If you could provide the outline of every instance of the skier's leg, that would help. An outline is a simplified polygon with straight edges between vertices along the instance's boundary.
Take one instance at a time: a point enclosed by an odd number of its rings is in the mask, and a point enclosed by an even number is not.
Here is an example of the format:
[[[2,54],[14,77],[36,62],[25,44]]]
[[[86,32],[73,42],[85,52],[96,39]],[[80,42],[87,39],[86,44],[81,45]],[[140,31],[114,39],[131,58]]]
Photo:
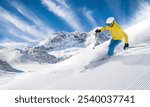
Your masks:
[[[112,56],[114,54],[114,50],[116,47],[121,41],[119,40],[111,40],[109,45],[108,56]]]
[[[109,48],[108,51],[108,56],[112,56],[113,54],[114,48],[114,44],[113,40],[111,40],[108,48]]]

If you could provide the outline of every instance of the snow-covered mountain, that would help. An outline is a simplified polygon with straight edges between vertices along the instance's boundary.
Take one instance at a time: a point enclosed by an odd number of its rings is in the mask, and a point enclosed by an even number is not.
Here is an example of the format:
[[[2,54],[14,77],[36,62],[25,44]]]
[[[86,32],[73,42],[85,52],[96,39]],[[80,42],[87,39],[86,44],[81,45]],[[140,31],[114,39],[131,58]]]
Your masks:
[[[25,63],[14,63],[13,66],[26,72],[26,73],[20,75],[16,75],[16,77],[12,79],[7,78],[7,82],[4,81],[6,79],[0,80],[3,84],[0,89],[150,89],[150,60],[150,41],[149,37],[150,37],[149,31],[150,27],[150,19],[144,21],[125,30],[129,36],[129,43],[131,47],[135,47],[127,50],[123,51],[122,47],[123,43],[116,49],[116,54],[112,57],[103,61],[99,60],[104,57],[107,53],[107,48],[110,41],[104,42],[99,45],[93,50],[94,40],[94,36],[88,36],[84,42],[85,43],[78,53],[73,55],[73,56],[66,60],[58,63],[52,64],[40,64],[31,62]],[[39,42],[40,44],[30,48],[32,49],[30,50],[38,48],[45,51],[49,54],[53,52],[54,53],[60,52],[59,47],[63,50],[66,46],[69,52],[72,47],[67,47],[70,45],[62,45],[62,47],[54,44],[55,48],[49,50],[50,47],[48,47],[44,44],[51,43],[49,42]],[[66,53],[62,52],[63,56]],[[78,44],[74,46],[79,46]],[[62,38],[59,40],[63,40]],[[46,46],[43,48],[44,45]],[[67,49],[66,51],[67,54]]]
[[[56,50],[59,49],[57,50],[63,49],[63,50],[70,47],[83,47],[85,46],[84,42],[86,41],[86,38],[90,36],[88,33],[74,32],[69,33],[71,32],[57,32],[51,35],[47,38],[43,40],[40,41],[36,47],[44,47],[49,50],[52,49]]]
[[[86,47],[85,44],[86,39],[90,36],[88,33],[72,32],[57,32],[53,34],[49,36],[49,37],[35,43],[35,45],[30,46],[29,44],[28,48],[27,46],[24,52],[25,53],[24,57],[25,56],[29,55],[34,57],[38,60],[35,61],[39,61],[45,63],[54,63],[62,61],[69,58],[75,54],[82,48]],[[28,60],[32,59],[28,57],[23,59],[30,59]]]

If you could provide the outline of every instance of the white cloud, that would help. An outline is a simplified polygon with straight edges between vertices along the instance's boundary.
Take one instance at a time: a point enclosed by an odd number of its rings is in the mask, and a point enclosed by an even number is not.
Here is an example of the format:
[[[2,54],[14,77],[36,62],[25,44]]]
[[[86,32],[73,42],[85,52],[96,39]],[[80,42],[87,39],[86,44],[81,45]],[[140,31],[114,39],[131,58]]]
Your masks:
[[[42,34],[44,33],[40,31],[39,30],[36,26],[32,25],[29,24],[22,20],[18,17],[13,14],[10,13],[6,10],[1,7],[0,8],[0,17],[1,17],[5,20],[11,23],[23,32],[27,34],[31,35],[38,39],[39,38],[41,38],[46,35]]]
[[[138,22],[146,21],[144,20],[150,19],[150,4],[149,3],[142,0],[141,1],[139,4],[139,8],[136,10],[135,14],[134,12],[132,17],[131,17],[129,22],[124,24],[123,27],[126,28],[127,28],[134,25],[140,23]]]
[[[132,18],[131,23],[137,23],[144,20],[149,19],[150,19],[150,4],[148,2],[144,2],[143,0],[143,2],[141,1],[139,9],[134,15]]]
[[[27,46],[28,44],[27,43],[17,42],[13,41],[9,39],[5,39],[5,40],[2,41],[4,42],[0,42],[0,46],[13,49],[14,48],[20,48],[21,49]]]
[[[93,15],[92,11],[88,10],[87,8],[83,8],[83,13],[90,22],[90,24],[94,27],[98,26],[97,25],[93,17]]]
[[[58,3],[58,0],[41,0],[42,4],[46,6],[50,12],[54,12],[53,13],[61,18],[66,22],[67,22],[67,24],[71,26],[74,30],[82,30],[82,31],[84,30],[83,27],[79,21],[78,18],[74,13],[64,1],[62,2],[59,1]]]
[[[10,4],[14,7],[23,15],[29,19],[33,22],[34,22],[35,25],[43,32],[45,36],[47,36],[51,33],[54,32],[54,29],[51,28],[53,27],[51,27],[46,24],[35,15],[32,11],[27,8],[22,4],[21,3],[20,1],[19,4],[16,2],[10,1]]]
[[[64,0],[56,0],[58,3],[66,7],[66,8],[70,8],[69,7]]]
[[[16,30],[8,28],[7,31],[11,34],[26,41],[29,42],[33,42],[36,41],[28,37],[24,34],[16,31]]]
[[[1,30],[4,31],[0,33],[3,34],[5,37],[5,34],[7,38],[7,35],[14,36],[23,40],[24,41],[28,42],[32,42],[35,40],[31,39],[33,37],[29,36],[31,37],[27,36],[27,34],[26,34],[20,30],[12,24],[6,20],[2,17],[0,15],[1,20],[0,21]]]

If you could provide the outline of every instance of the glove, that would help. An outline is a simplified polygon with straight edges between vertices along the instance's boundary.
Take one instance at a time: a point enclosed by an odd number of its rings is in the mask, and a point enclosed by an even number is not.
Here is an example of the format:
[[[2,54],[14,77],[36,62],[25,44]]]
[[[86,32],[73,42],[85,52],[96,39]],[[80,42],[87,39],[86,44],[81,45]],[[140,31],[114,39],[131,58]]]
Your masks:
[[[127,43],[125,43],[124,47],[124,51],[125,50],[129,48],[129,44]]]
[[[95,32],[98,33],[102,31],[100,29],[96,29]]]

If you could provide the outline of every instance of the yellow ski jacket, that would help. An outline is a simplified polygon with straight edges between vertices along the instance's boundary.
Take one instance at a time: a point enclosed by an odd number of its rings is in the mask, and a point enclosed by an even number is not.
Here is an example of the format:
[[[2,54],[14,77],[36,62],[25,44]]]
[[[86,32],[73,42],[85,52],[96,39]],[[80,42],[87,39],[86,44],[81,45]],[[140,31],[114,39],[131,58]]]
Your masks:
[[[112,27],[110,26],[106,26],[99,30],[103,31],[102,32],[106,30],[109,30],[111,33],[113,41],[114,40],[121,40],[121,42],[124,38],[124,42],[127,43],[128,43],[128,36],[121,28],[117,23],[115,20],[114,23]]]

